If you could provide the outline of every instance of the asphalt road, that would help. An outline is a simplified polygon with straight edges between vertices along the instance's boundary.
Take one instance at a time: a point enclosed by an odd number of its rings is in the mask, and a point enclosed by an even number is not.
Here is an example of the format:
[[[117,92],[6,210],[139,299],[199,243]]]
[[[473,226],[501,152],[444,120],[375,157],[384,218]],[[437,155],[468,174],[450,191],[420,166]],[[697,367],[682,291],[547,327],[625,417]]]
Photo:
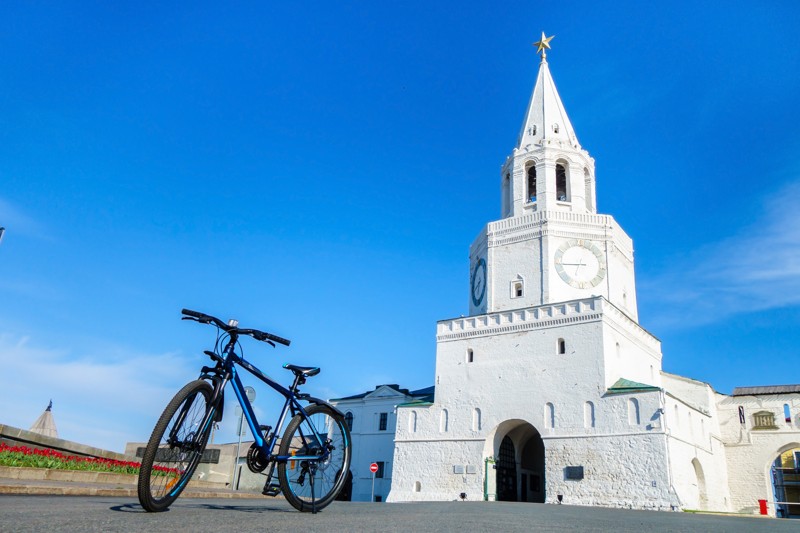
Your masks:
[[[259,499],[216,500],[180,499],[166,512],[154,514],[144,512],[135,499],[110,497],[32,496],[2,495],[0,499],[0,531],[17,533],[32,531],[48,533],[98,531],[109,532],[200,531],[283,531],[322,532],[336,531],[427,532],[515,531],[660,532],[711,531],[715,532],[800,531],[800,521],[767,518],[642,511],[537,504],[465,502],[387,504],[336,502],[316,515],[297,512],[283,500]]]

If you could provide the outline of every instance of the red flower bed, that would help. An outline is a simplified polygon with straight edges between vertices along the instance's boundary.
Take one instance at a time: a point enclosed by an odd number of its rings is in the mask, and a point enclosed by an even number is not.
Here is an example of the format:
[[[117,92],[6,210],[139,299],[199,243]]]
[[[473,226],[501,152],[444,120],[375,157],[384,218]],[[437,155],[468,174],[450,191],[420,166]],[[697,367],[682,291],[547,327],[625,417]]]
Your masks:
[[[0,466],[33,467],[78,470],[104,471],[127,474],[138,474],[141,464],[137,462],[121,461],[111,459],[66,455],[53,449],[33,449],[26,446],[9,446],[4,443],[0,443]],[[166,474],[178,474],[177,469],[154,466],[152,470]]]

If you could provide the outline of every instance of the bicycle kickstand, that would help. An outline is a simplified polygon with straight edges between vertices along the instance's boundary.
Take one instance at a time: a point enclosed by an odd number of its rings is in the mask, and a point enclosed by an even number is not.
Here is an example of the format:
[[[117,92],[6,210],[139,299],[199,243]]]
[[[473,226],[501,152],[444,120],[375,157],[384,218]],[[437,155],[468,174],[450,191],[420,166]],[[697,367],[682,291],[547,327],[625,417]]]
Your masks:
[[[311,472],[311,476],[309,481],[311,490],[312,508],[312,514],[317,514],[316,505],[316,501],[314,487],[314,480],[315,474],[313,465],[309,469]]]

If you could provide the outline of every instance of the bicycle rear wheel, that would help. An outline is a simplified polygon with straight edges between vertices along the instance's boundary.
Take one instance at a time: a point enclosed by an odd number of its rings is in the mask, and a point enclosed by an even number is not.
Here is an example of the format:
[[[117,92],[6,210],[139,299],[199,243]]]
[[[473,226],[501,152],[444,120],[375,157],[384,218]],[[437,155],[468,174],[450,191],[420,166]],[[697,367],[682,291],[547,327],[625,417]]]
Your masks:
[[[155,427],[144,452],[138,482],[138,492],[139,500],[143,508],[151,512],[164,511],[174,502],[186,486],[200,461],[208,439],[213,421],[209,420],[206,427],[200,427],[207,410],[212,407],[208,404],[213,392],[212,388],[206,381],[196,380],[183,387],[168,404]]]
[[[306,411],[308,419],[298,415],[291,420],[281,440],[279,456],[322,456],[324,460],[314,460],[306,459],[290,460],[278,464],[278,474],[281,488],[285,498],[291,505],[301,512],[318,511],[331,503],[342,489],[348,474],[351,458],[350,435],[343,418],[328,406],[312,405]],[[324,449],[320,448],[320,444],[314,434],[318,435]]]

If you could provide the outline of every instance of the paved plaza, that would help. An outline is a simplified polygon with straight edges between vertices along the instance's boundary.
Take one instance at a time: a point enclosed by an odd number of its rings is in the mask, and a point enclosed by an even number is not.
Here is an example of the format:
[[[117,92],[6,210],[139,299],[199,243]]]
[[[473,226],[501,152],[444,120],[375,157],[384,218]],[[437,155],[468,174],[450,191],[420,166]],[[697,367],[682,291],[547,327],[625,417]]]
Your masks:
[[[768,518],[627,510],[570,506],[492,502],[461,502],[385,504],[337,502],[316,515],[297,512],[281,499],[179,499],[167,512],[154,514],[144,512],[134,497],[0,495],[0,531],[17,533],[33,531],[49,533],[83,531],[124,532],[185,531],[288,531],[319,532],[338,531],[424,532],[515,531],[659,532],[712,531],[718,532],[797,531],[800,524],[794,521]]]

